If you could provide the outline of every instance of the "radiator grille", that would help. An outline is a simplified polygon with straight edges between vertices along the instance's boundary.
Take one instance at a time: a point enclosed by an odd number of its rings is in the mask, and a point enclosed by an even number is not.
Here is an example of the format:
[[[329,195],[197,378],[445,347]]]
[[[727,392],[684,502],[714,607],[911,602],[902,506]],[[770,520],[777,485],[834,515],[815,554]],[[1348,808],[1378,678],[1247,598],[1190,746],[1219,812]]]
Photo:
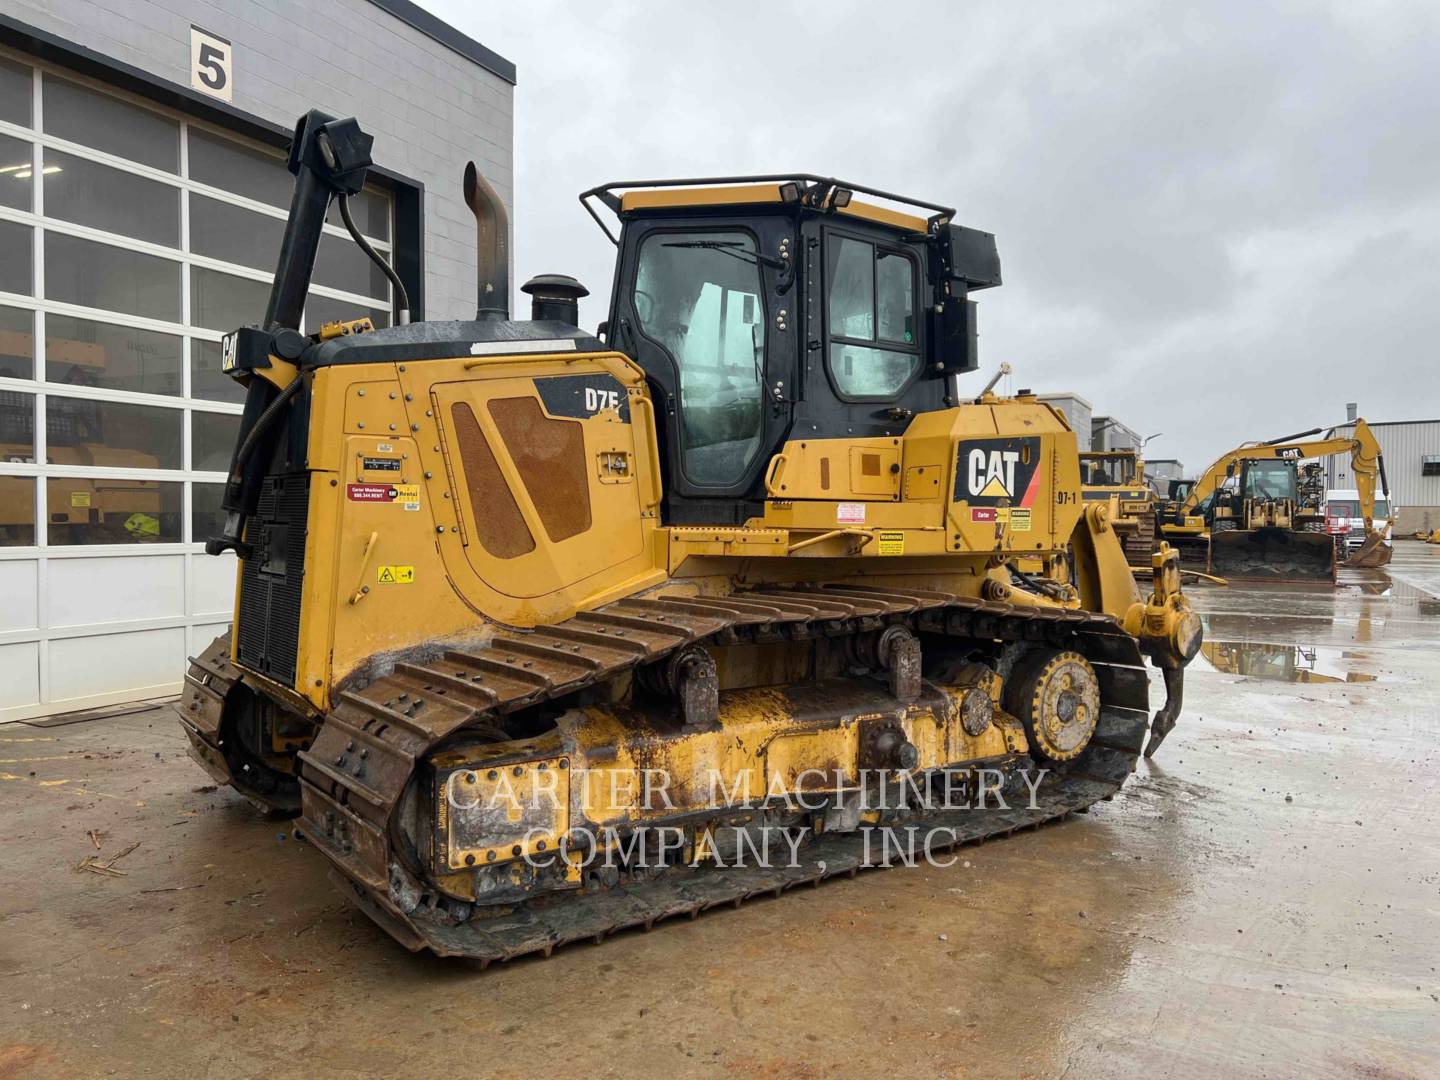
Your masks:
[[[241,665],[291,687],[296,677],[308,504],[309,473],[266,476],[255,516],[247,524],[246,537],[253,554],[243,563],[237,618],[237,654]]]

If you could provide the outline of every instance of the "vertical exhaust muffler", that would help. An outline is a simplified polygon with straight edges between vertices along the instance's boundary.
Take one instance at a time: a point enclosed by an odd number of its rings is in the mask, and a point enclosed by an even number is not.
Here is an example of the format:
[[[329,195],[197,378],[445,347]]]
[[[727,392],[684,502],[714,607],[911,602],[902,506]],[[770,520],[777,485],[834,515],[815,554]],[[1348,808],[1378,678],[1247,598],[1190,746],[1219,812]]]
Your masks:
[[[510,318],[509,259],[509,235],[508,216],[501,199],[473,162],[467,163],[464,174],[464,196],[477,222],[477,320],[506,320]]]

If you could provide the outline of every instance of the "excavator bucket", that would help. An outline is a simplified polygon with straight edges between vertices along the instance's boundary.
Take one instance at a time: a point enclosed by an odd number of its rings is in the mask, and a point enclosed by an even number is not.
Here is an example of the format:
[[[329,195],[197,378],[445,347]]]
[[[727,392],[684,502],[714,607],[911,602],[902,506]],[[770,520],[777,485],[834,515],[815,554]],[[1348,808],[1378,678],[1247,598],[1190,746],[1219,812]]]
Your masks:
[[[1334,543],[1330,535],[1273,528],[1212,532],[1207,570],[1230,579],[1333,582],[1336,578],[1336,559]]]
[[[1393,555],[1393,548],[1385,544],[1383,536],[1376,532],[1370,534],[1358,551],[1347,559],[1343,565],[1347,568],[1375,568],[1389,564]]]

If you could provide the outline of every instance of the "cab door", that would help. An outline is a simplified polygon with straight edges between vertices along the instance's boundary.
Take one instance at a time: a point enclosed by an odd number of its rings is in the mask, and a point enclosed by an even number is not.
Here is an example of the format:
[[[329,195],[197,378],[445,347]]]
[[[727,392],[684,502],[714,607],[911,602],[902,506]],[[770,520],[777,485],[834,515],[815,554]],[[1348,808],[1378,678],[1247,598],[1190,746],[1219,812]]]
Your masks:
[[[644,368],[656,403],[666,475],[666,521],[673,523],[739,523],[758,512],[764,497],[762,473],[789,430],[794,393],[797,290],[789,263],[794,226],[788,217],[764,216],[741,219],[671,219],[626,223],[610,340]]]

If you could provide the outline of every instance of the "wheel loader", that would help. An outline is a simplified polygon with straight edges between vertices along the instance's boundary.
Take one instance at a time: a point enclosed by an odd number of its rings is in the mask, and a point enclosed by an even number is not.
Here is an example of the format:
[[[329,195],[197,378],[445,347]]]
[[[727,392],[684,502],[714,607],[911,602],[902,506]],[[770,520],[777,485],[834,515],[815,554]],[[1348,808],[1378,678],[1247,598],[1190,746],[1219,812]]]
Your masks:
[[[1342,564],[1351,568],[1372,568],[1388,564],[1393,553],[1383,532],[1374,526],[1377,478],[1383,494],[1388,489],[1380,447],[1364,419],[1357,421],[1354,436],[1313,439],[1319,428],[1269,441],[1237,447],[1210,464],[1193,484],[1161,509],[1160,535],[1179,544],[1199,537],[1206,541],[1206,569],[1229,579],[1287,581],[1336,581],[1338,563],[1334,539],[1328,534],[1323,504],[1301,500],[1298,468],[1302,459],[1349,453],[1359,495],[1365,535],[1362,545]]]
[[[192,662],[178,711],[198,762],[266,810],[291,814],[343,893],[405,946],[488,963],[716,907],[1061,818],[1110,796],[1174,726],[1201,632],[1168,547],[1154,555],[1148,593],[1139,592],[1104,505],[1082,499],[1076,438],[1061,414],[1032,396],[962,395],[959,377],[977,368],[974,292],[1001,283],[994,237],[953,223],[952,209],[810,174],[604,184],[581,197],[618,249],[610,313],[601,335],[578,327],[578,282],[556,274],[530,281],[532,319],[510,317],[506,213],[483,177],[467,168],[465,194],[477,220],[479,301],[474,321],[329,323],[310,337],[297,332],[320,229],[333,197],[344,221],[369,164],[370,140],[355,121],[311,112],[298,122],[289,162],[297,180],[273,288],[263,320],[226,338],[223,367],[248,387],[240,435],[224,496],[225,528],[206,548],[239,556],[233,629]],[[1166,702],[1151,716],[1146,661],[1162,673]],[[1041,558],[1044,574],[1010,572],[1018,554]]]
[[[1080,456],[1083,496],[1087,502],[1101,500],[1108,503],[1109,521],[1120,537],[1124,551],[1133,566],[1147,569],[1156,547],[1156,502],[1154,493],[1146,481],[1143,461],[1135,450],[1081,451]]]

